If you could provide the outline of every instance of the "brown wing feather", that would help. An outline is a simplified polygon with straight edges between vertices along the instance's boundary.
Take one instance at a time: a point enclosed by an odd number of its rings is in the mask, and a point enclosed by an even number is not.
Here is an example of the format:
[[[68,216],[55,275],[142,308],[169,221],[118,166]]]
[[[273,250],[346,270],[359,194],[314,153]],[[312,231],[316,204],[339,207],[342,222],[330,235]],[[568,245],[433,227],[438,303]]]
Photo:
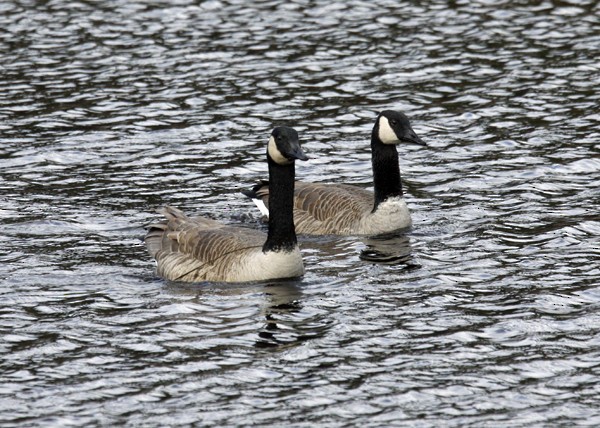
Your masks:
[[[361,219],[372,210],[373,202],[373,193],[364,189],[346,184],[325,184],[297,182],[295,187],[294,216],[297,232],[308,234],[351,234]]]
[[[297,181],[295,185],[294,198],[294,221],[297,233],[304,234],[351,234],[355,233],[360,220],[372,210],[374,201],[374,196],[372,192],[355,186],[343,184],[308,183]],[[245,193],[251,197],[261,199],[267,208],[269,207],[269,191],[268,182],[261,182],[253,188],[251,192]]]
[[[266,239],[266,235],[259,231],[237,227],[229,226],[213,220],[200,217],[190,218],[181,211],[171,207],[167,207],[160,211],[167,217],[166,221],[151,225],[148,233],[145,239],[150,253],[156,260],[158,265],[157,272],[166,279],[192,281],[213,280],[217,278],[223,278],[226,270],[231,267],[227,259],[237,252],[252,248],[261,248]]]

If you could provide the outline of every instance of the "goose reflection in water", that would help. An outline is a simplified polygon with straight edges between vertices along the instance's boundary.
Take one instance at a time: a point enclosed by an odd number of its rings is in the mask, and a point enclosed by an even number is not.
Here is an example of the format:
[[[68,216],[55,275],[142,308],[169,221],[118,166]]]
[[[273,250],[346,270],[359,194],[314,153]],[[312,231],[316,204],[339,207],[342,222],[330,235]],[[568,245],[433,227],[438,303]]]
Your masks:
[[[325,336],[331,325],[331,321],[320,311],[303,307],[302,281],[298,279],[284,279],[250,284],[167,282],[168,294],[179,295],[193,295],[202,305],[206,305],[205,310],[191,316],[209,330],[204,333],[206,338],[221,336],[226,340],[232,340],[232,346],[239,346],[240,332],[246,345],[261,348],[293,347],[304,341]],[[203,314],[207,317],[218,318],[223,322],[205,322]],[[237,331],[235,338],[230,336],[231,329]],[[240,324],[241,317],[246,320]],[[245,342],[248,337],[252,342]],[[250,316],[242,315],[252,312]],[[238,312],[239,316],[234,315]]]
[[[301,312],[302,308],[301,303],[302,292],[297,281],[289,280],[283,280],[274,282],[264,286],[265,303],[261,309],[261,313],[265,317],[266,323],[258,330],[258,337],[255,344],[256,347],[276,347],[288,343],[295,342],[300,335],[291,321],[295,314]]]
[[[412,261],[412,248],[409,237],[402,235],[387,235],[383,236],[364,238],[362,240],[366,247],[361,250],[359,256],[361,260],[382,264],[393,265],[400,265],[404,264],[407,268],[415,268],[420,267]]]

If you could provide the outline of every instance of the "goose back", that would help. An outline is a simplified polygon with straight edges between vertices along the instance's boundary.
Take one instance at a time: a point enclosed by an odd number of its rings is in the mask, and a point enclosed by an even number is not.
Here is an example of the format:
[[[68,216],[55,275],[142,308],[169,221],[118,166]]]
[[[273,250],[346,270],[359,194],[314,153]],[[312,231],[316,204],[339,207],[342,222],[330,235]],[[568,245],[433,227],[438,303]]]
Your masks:
[[[373,194],[367,190],[344,184],[330,184],[308,183],[297,181],[295,185],[294,198],[294,222],[297,233],[306,234],[334,234],[345,235],[356,234],[362,220],[371,211],[373,203]],[[269,204],[269,189],[268,182],[262,182],[253,189],[252,195],[245,194],[255,199],[260,199],[268,210]]]
[[[377,210],[373,211],[373,192],[352,185],[340,184],[308,183],[297,181],[295,185],[294,200],[294,222],[297,233],[312,235],[379,235],[409,228],[412,223],[406,202],[401,198],[391,198],[380,204]],[[251,191],[244,194],[255,199],[260,199],[268,210],[269,191],[268,182],[262,182]]]

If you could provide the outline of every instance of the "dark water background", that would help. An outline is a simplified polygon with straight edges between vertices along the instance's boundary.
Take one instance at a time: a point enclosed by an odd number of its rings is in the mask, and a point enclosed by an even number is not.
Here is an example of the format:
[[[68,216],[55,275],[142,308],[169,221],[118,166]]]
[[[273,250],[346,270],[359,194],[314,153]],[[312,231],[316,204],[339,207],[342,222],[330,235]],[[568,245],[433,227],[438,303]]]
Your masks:
[[[0,7],[0,424],[4,426],[397,426],[599,426],[600,420],[600,7],[596,1],[291,1],[50,1],[1,1]],[[284,123],[297,128],[311,161],[297,165],[301,179],[371,185],[369,134],[377,111],[389,108],[405,111],[429,148],[400,147],[401,169],[415,228],[408,235],[387,241],[350,238],[301,238],[307,273],[304,279],[273,284],[181,286],[159,279],[141,241],[144,224],[157,218],[153,211],[165,203],[235,224],[261,227],[256,210],[238,192],[265,176],[264,148],[272,126]]]

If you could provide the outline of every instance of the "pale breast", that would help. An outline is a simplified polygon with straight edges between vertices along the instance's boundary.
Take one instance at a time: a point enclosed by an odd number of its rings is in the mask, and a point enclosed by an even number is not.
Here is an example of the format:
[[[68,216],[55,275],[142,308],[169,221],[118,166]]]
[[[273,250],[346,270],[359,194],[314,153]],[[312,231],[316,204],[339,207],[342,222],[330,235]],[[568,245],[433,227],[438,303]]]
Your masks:
[[[367,235],[375,235],[389,233],[411,227],[412,223],[409,210],[405,200],[399,197],[393,197],[379,204],[377,210],[364,217],[357,229],[356,234]]]
[[[292,251],[271,251],[263,252],[262,249],[258,249],[246,252],[241,258],[232,258],[229,272],[224,272],[228,282],[235,282],[261,281],[267,279],[278,279],[298,277],[304,275],[304,268],[300,251],[297,245]]]

